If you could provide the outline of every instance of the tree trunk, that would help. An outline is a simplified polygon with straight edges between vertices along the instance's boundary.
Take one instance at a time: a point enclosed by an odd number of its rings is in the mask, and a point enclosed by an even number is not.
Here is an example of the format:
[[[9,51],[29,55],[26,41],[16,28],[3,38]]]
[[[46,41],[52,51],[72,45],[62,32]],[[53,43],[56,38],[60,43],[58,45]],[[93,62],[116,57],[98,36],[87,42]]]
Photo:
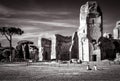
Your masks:
[[[29,47],[28,44],[26,44],[25,49],[25,53],[26,59],[30,59]]]
[[[25,44],[23,44],[22,47],[23,56],[24,60],[26,60],[25,51]]]
[[[10,41],[9,39],[10,47],[10,54],[9,59],[11,63],[12,59],[12,36],[10,34]]]

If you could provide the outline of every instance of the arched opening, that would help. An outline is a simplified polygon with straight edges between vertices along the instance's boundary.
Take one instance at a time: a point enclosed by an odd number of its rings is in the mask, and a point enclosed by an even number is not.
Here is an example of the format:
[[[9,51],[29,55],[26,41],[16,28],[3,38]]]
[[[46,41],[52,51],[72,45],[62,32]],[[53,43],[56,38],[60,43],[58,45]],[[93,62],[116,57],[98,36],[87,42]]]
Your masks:
[[[92,61],[97,61],[97,55],[92,55]]]

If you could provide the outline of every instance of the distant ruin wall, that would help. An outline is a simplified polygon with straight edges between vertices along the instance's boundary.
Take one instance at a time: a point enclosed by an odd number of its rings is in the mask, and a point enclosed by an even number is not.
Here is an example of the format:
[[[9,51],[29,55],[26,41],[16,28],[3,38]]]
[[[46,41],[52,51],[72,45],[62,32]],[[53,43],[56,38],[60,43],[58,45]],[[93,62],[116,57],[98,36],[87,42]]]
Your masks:
[[[120,39],[120,21],[117,21],[116,24],[116,26],[113,30],[113,38],[116,39]]]
[[[54,35],[56,36],[56,59],[59,60],[69,60],[70,56],[69,47],[70,49],[71,41],[71,36],[63,36],[58,34]]]
[[[43,34],[39,36],[38,44],[39,48],[39,61],[43,61],[44,59],[44,51],[47,51],[45,52],[49,51],[52,52],[48,54],[50,54],[50,59],[48,59],[49,61],[54,60],[69,60],[69,50],[71,43],[71,36],[63,36],[58,34],[54,35]],[[48,49],[44,50],[45,48],[45,41],[42,41],[43,38],[49,43],[51,40],[51,44],[47,44],[47,45],[51,45],[50,48],[52,49],[46,48]]]
[[[44,38],[51,40],[52,44],[51,42],[51,58],[49,59],[53,60],[51,59],[56,59],[56,39],[55,35],[43,34],[41,34],[38,39],[38,43],[39,51],[39,61],[42,61],[43,59],[43,49],[41,39]]]
[[[70,58],[73,59],[79,59],[79,55],[78,42],[78,37],[77,32],[75,32],[72,37],[72,43],[69,50],[70,50],[71,53]]]

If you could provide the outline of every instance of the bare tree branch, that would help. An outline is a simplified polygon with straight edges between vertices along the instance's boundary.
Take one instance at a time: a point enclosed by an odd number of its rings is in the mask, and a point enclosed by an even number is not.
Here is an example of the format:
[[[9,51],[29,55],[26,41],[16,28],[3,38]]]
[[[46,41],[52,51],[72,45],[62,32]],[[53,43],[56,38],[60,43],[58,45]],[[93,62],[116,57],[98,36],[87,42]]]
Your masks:
[[[8,38],[7,34],[4,34],[8,41],[10,41],[9,36]]]

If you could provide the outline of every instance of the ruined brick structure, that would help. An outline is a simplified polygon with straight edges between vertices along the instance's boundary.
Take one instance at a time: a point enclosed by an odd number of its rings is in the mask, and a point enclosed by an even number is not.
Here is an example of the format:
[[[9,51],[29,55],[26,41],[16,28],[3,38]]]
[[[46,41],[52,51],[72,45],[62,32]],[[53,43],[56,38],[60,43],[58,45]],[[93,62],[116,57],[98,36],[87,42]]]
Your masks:
[[[117,21],[116,24],[116,26],[113,30],[113,35],[114,39],[120,39],[120,21]]]
[[[56,38],[55,35],[51,35],[47,33],[46,34],[40,34],[39,39],[38,39],[38,47],[39,47],[39,61],[42,61],[46,59],[44,57],[49,57],[49,59],[47,60],[56,59]],[[47,51],[46,53],[47,53],[46,55],[48,55],[48,56],[44,56],[45,55],[45,50],[44,50],[44,47],[48,48],[43,44],[43,41],[45,43],[45,40],[46,40],[47,46],[50,46],[48,49],[49,49],[49,51],[50,53],[49,54],[46,48],[46,51]],[[45,39],[44,41],[43,38]],[[50,55],[49,55],[50,54]],[[43,57],[44,56],[44,57]]]
[[[56,59],[59,60],[69,60],[70,56],[69,58],[69,49],[71,45],[71,36],[63,36],[58,34],[54,35],[56,36]]]
[[[39,44],[39,61],[43,61],[43,60],[47,61],[56,60],[69,60],[69,50],[71,43],[71,36],[64,36],[57,34],[53,35],[45,34],[41,34],[39,37],[38,44],[39,42],[38,46]]]
[[[47,61],[51,59],[51,40],[44,38],[42,38],[41,41],[42,46],[43,50],[42,56],[43,54],[43,60]]]
[[[69,50],[71,55],[70,56],[71,59],[79,59],[79,54],[78,41],[78,34],[77,36],[78,32],[74,32],[76,33],[73,33],[72,40],[72,42]]]
[[[95,48],[95,44],[97,44],[98,40],[102,35],[103,34],[103,30],[102,23],[103,25],[102,17],[102,13],[96,1],[91,1],[89,2],[88,2],[84,5],[81,6],[80,11],[80,25],[78,30],[77,31],[77,36],[75,37],[78,37],[78,47],[79,51],[78,56],[80,60],[85,61],[91,61],[93,59],[100,59],[100,50],[99,48]],[[70,47],[72,48],[73,47],[75,47],[74,44]],[[77,41],[73,39],[72,41],[74,42]],[[74,34],[73,36],[75,36]]]
[[[43,34],[39,36],[38,44],[39,46],[39,60],[42,61],[43,59],[43,55],[42,55],[44,51],[43,45],[40,44],[42,43],[41,40],[42,38],[46,38],[50,40],[51,42],[51,52],[50,59],[55,59],[59,60],[65,59],[63,60],[72,59],[77,59],[83,61],[89,61],[93,60],[96,61],[101,60],[101,53],[100,49],[97,45],[98,43],[98,39],[102,36],[103,32],[103,24],[102,13],[99,6],[96,1],[91,1],[89,2],[88,2],[84,5],[81,6],[80,11],[80,25],[78,29],[73,35],[72,37],[72,41],[71,42],[71,37],[66,37],[59,35],[54,35],[50,36],[49,34]],[[70,55],[69,53],[70,51]]]

